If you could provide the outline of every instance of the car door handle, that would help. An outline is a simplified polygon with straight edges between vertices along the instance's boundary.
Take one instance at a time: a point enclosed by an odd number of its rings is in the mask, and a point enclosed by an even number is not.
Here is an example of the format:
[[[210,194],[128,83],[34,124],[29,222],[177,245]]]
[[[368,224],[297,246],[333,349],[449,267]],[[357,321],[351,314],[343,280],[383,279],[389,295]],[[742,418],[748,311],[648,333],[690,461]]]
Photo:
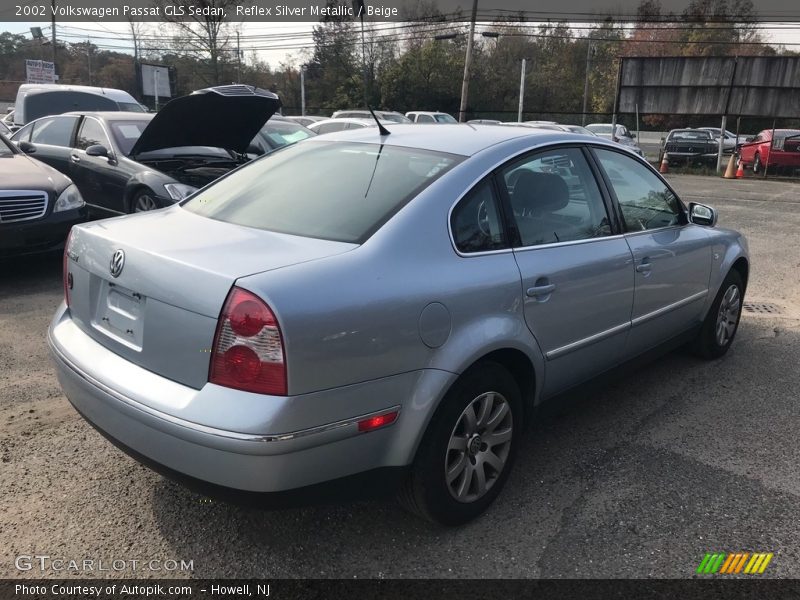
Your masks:
[[[79,163],[81,160],[79,156],[75,154],[71,154],[70,157],[71,161],[75,163]]]
[[[528,288],[526,294],[530,297],[535,297],[547,295],[553,292],[555,288],[555,284],[549,284],[545,285],[537,286]]]
[[[635,270],[640,273],[647,273],[651,271],[651,264],[648,262],[644,262],[647,260],[646,258],[643,262],[635,267]]]

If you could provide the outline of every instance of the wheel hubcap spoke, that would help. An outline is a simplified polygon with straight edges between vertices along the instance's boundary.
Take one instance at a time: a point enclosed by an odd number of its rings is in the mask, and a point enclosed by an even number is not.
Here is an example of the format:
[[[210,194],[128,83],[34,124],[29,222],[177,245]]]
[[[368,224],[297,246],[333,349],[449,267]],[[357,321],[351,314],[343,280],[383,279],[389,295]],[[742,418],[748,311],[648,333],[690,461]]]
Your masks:
[[[462,454],[459,458],[457,462],[448,470],[447,477],[448,483],[452,483],[458,476],[462,474],[469,462],[466,456],[466,454]]]

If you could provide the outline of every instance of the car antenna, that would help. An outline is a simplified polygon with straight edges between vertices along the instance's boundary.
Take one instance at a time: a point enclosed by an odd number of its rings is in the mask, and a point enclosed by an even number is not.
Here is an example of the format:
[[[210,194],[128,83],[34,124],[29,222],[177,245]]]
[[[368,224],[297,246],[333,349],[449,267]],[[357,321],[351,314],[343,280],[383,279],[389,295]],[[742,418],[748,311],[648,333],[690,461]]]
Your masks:
[[[369,111],[374,119],[378,127],[381,136],[385,136],[390,135],[391,132],[387,129],[385,127],[379,120],[372,108],[368,105],[367,107]]]

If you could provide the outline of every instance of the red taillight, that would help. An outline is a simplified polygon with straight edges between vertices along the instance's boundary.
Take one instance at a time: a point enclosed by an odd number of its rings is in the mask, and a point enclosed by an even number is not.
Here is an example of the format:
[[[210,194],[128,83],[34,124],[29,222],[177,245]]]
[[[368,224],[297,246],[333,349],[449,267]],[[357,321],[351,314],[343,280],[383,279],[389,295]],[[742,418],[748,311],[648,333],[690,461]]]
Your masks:
[[[358,432],[368,432],[391,424],[397,419],[398,411],[393,411],[365,419],[358,422]]]
[[[277,320],[267,304],[252,293],[234,286],[227,298],[220,316],[214,340],[209,375],[209,382],[223,386],[251,392],[275,395],[287,395],[287,382],[283,340]]]
[[[64,297],[67,307],[70,307],[70,291],[73,286],[73,277],[69,269],[69,256],[71,236],[71,229],[64,244],[63,263],[63,275]]]

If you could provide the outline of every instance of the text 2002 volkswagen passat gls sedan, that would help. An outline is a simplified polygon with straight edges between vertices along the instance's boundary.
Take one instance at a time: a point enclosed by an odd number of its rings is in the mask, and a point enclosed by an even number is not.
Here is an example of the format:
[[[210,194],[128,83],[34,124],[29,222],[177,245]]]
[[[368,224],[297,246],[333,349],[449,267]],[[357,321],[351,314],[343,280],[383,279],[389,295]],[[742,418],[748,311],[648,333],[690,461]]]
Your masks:
[[[75,226],[64,258],[65,300],[51,324],[49,339],[64,392],[83,416],[125,450],[162,471],[221,491],[282,492],[367,472],[367,481],[389,472],[402,476],[401,501],[424,517],[455,525],[476,516],[497,496],[508,475],[523,428],[539,402],[665,342],[692,336],[695,349],[706,358],[725,354],[735,334],[748,275],[747,246],[741,234],[715,227],[715,211],[699,203],[686,206],[647,163],[611,142],[566,133],[495,127],[395,125],[388,136],[373,128],[310,139],[278,151],[232,173],[176,206],[151,213]]]

